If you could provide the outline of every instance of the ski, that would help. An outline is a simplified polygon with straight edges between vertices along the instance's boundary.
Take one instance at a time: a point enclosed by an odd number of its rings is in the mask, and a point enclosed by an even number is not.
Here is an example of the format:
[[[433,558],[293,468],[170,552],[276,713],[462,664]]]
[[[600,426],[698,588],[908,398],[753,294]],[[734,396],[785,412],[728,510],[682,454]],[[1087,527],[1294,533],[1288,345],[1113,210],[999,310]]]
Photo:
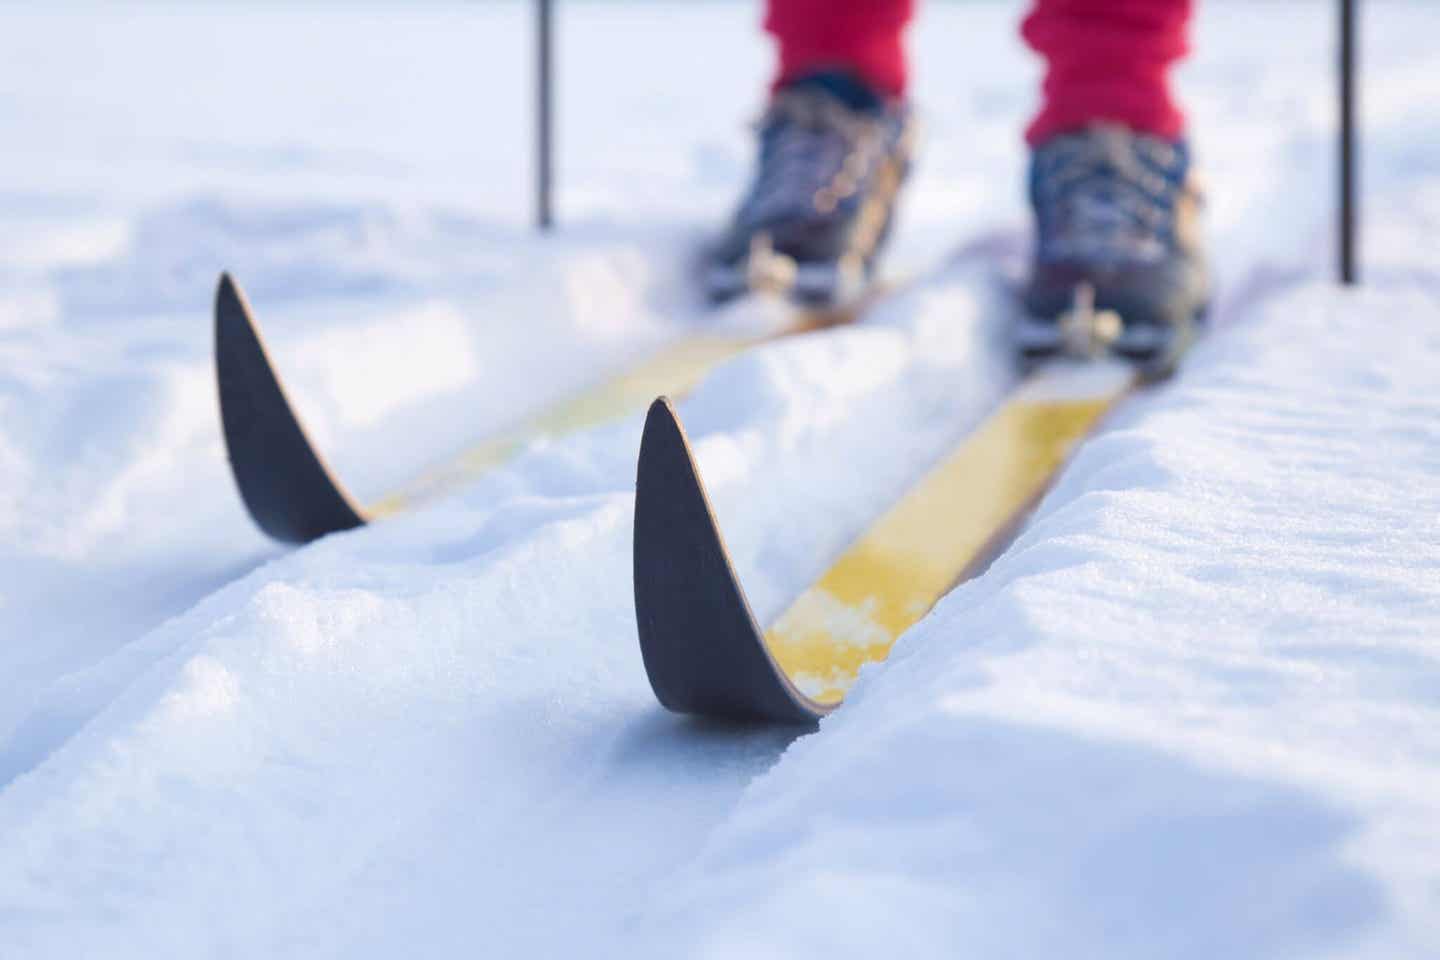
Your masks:
[[[564,435],[638,411],[658,393],[684,394],[717,364],[763,341],[853,321],[882,291],[875,289],[845,307],[798,309],[792,322],[775,331],[746,335],[701,334],[686,338],[610,379],[579,392],[491,436],[371,504],[361,505],[331,468],[306,431],[271,358],[255,316],[237,282],[228,273],[220,277],[214,306],[215,360],[223,433],[232,473],[249,514],[264,533],[281,542],[303,544],[330,533],[358,527],[458,489],[541,438]]]
[[[1154,375],[1154,370],[1110,357],[1082,359],[1047,359],[1023,378],[991,415],[911,487],[765,630],[757,623],[727,551],[681,422],[668,398],[655,400],[647,416],[638,463],[634,532],[634,596],[642,658],[655,695],[664,706],[677,712],[740,720],[801,724],[814,722],[838,706],[864,663],[885,659],[894,641],[957,584],[978,573],[1006,546],[1078,445],[1119,402]]]

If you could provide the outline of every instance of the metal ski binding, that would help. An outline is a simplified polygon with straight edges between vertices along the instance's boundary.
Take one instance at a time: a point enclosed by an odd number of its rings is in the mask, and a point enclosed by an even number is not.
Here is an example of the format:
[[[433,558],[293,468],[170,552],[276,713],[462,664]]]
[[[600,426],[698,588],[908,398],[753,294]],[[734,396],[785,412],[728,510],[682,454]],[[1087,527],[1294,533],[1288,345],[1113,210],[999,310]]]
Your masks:
[[[1096,311],[1095,306],[1095,290],[1090,282],[1082,282],[1076,286],[1071,309],[1060,316],[1058,324],[1060,330],[1064,352],[1074,356],[1092,359],[1107,353],[1123,332],[1123,321],[1120,315],[1112,310]]]
[[[746,265],[747,284],[752,291],[770,291],[782,293],[791,289],[796,282],[797,266],[794,259],[774,251],[771,237],[767,231],[758,231],[751,238]]]

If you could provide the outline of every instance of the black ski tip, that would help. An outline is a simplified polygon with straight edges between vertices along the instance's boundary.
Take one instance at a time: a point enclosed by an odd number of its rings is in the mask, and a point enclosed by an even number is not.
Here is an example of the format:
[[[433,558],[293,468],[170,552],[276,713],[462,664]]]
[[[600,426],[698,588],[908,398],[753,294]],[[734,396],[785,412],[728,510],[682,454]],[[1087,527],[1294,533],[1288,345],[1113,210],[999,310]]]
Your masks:
[[[215,359],[223,433],[232,472],[249,514],[264,532],[282,542],[305,543],[327,534],[365,524],[364,516],[329,471],[298,420],[273,367],[246,299],[230,273],[220,274],[215,301]]]
[[[634,593],[641,653],[651,686],[660,702],[671,711],[736,720],[811,725],[832,708],[807,698],[791,683],[770,655],[731,564],[678,416],[667,397],[652,403],[646,419],[639,456],[634,524]]]

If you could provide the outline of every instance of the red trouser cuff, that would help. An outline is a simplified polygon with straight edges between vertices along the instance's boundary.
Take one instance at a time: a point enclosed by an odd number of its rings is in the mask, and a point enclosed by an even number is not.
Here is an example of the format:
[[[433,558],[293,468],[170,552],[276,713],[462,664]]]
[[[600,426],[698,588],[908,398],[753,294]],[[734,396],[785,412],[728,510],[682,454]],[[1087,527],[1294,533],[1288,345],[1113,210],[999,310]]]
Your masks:
[[[891,98],[904,95],[908,79],[902,34],[913,13],[914,0],[770,0],[764,28],[779,41],[780,64],[773,86],[777,88],[808,73],[828,68],[852,71],[876,91]]]
[[[1039,0],[1021,28],[1025,40],[1048,61],[1041,109],[1025,134],[1030,145],[1099,122],[1116,122],[1141,132],[1175,140],[1183,134],[1186,119],[1173,98],[1168,81],[1169,66],[1188,51],[1187,31],[1193,0]]]
[[[1184,117],[1173,99],[1168,82],[1169,67],[1188,50],[1187,30],[1194,0],[1037,0],[1021,31],[1028,42],[1047,62],[1043,106],[1026,133],[1032,144],[1095,122],[1114,121],[1140,131],[1175,140],[1184,132]],[[914,9],[914,0],[770,0],[764,26],[779,42],[780,64],[774,85],[778,87],[816,70],[837,68],[852,71],[880,93],[897,98],[905,93],[907,77],[903,35]]]

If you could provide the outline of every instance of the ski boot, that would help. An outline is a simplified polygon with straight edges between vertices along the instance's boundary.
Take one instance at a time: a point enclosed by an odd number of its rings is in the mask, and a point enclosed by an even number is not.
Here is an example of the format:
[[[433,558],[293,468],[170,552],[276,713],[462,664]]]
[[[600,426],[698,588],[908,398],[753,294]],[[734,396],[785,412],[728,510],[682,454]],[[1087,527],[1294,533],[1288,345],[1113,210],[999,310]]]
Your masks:
[[[1036,221],[1035,255],[1023,298],[1027,316],[1018,325],[1017,344],[1023,360],[1031,363],[1055,354],[1118,355],[1136,363],[1147,375],[1167,374],[1190,341],[1209,301],[1209,280],[1199,234],[1200,191],[1191,172],[1188,145],[1134,132],[1120,126],[1097,125],[1080,132],[1055,136],[1032,151],[1029,190]]]
[[[855,301],[869,283],[878,253],[888,235],[899,188],[907,172],[914,133],[910,111],[904,104],[885,100],[848,73],[826,71],[802,78],[777,91],[759,126],[759,156],[756,174],[729,226],[707,253],[703,283],[709,297],[716,304],[757,289],[783,293],[808,306],[837,306]]]

